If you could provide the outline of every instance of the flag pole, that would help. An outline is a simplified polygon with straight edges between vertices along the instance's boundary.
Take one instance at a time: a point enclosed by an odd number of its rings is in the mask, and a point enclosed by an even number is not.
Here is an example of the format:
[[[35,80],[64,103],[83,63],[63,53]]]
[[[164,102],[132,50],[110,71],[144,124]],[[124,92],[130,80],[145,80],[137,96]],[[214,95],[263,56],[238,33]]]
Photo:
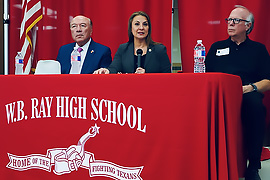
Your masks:
[[[3,16],[4,20],[3,18],[4,26],[4,75],[8,75],[9,74],[8,72],[9,54],[9,50],[8,48],[9,44],[8,40],[9,40],[8,36],[9,37],[8,31],[9,27],[9,21],[10,23],[9,16],[9,0],[4,0],[4,12]]]

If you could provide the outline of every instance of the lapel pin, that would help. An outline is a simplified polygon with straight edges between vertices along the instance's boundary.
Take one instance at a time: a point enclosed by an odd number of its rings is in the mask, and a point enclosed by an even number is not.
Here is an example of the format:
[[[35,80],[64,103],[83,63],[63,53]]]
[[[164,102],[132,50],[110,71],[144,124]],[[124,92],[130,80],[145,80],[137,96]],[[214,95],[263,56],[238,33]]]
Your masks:
[[[149,53],[150,52],[153,50],[149,49]]]
[[[94,50],[91,50],[91,53],[94,53]]]

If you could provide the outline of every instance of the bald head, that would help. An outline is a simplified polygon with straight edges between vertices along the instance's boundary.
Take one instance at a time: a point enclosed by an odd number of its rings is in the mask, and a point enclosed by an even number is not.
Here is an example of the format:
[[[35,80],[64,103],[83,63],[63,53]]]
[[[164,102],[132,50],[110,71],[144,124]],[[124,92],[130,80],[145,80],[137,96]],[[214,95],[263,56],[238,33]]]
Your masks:
[[[235,5],[235,9],[233,9],[230,15],[232,14],[234,15],[236,14],[240,16],[238,17],[242,17],[240,18],[248,21],[250,21],[245,23],[246,25],[249,24],[249,27],[247,31],[246,32],[247,35],[250,34],[253,29],[254,25],[254,16],[250,10],[243,6],[239,5]]]
[[[79,16],[75,16],[71,21],[70,24],[71,26],[72,22],[76,21],[78,19],[87,19],[89,21],[89,25],[92,26],[92,22],[91,19],[82,15],[77,15]]]
[[[252,14],[248,9],[242,6],[241,7],[237,7],[231,11],[231,12],[228,18],[229,21],[227,22],[228,24],[227,30],[228,34],[231,38],[231,39],[237,43],[239,43],[243,42],[246,38],[247,34],[249,34],[251,31],[253,27],[252,26],[252,22],[250,19],[250,18]]]
[[[236,7],[238,8],[233,9],[230,14],[230,17],[233,16],[235,17],[236,16],[241,19],[242,19],[246,20],[249,14],[249,11],[247,9]]]
[[[85,44],[90,40],[92,33],[92,24],[90,19],[84,16],[80,15],[75,17],[74,17],[70,23],[71,34],[73,39],[79,46],[83,46]]]

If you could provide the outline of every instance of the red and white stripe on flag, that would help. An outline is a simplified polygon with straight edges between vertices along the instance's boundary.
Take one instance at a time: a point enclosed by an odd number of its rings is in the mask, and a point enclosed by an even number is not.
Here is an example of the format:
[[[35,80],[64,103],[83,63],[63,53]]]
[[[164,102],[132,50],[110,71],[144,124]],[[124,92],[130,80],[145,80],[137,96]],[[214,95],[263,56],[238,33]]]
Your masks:
[[[22,56],[24,57],[24,74],[29,74],[31,70],[33,61],[36,43],[36,31],[37,33],[36,25],[42,18],[42,11],[41,0],[22,0],[22,10],[23,14],[21,23],[20,34],[20,44]]]

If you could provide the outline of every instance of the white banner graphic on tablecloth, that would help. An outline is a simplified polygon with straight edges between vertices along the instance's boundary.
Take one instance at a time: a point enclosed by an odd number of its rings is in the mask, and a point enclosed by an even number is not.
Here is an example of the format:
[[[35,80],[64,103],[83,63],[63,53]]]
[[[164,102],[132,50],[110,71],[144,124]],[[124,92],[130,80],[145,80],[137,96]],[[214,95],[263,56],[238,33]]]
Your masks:
[[[23,171],[31,169],[41,169],[46,171],[51,172],[51,168],[54,164],[54,168],[53,172],[57,175],[60,175],[70,173],[81,168],[89,169],[89,173],[90,177],[101,176],[109,177],[114,179],[125,180],[123,179],[143,180],[140,176],[143,166],[139,167],[126,167],[120,166],[111,162],[100,160],[95,160],[94,154],[86,151],[84,151],[84,145],[89,138],[94,137],[99,133],[99,128],[96,124],[90,128],[88,132],[81,137],[77,145],[72,145],[68,148],[56,148],[47,150],[47,155],[37,154],[33,154],[25,156],[19,156],[8,153],[8,156],[10,160],[6,167],[15,170],[19,171]]]

